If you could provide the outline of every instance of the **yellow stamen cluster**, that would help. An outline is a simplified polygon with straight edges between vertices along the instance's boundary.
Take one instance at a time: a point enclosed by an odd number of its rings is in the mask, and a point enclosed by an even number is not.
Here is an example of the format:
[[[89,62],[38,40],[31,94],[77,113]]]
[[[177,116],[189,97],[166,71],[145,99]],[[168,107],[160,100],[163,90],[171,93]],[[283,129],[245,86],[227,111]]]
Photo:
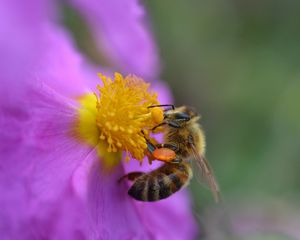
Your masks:
[[[79,120],[79,124],[94,123],[94,127],[88,126],[79,126],[80,133],[87,142],[93,142],[88,139],[97,139],[97,143],[105,142],[107,152],[115,153],[123,150],[126,151],[126,159],[129,159],[128,152],[134,159],[143,160],[147,146],[145,138],[148,134],[148,130],[160,123],[163,119],[163,110],[159,107],[149,108],[149,106],[158,105],[157,94],[149,92],[149,85],[139,78],[133,75],[129,75],[124,78],[120,73],[115,73],[114,80],[100,74],[98,74],[104,84],[96,86],[99,92],[94,94],[93,99],[90,94],[82,98],[81,103],[86,106],[94,106],[93,113],[89,117],[89,121],[86,120],[87,116],[79,115],[84,121]],[[89,128],[88,133],[81,129],[86,129]],[[86,104],[87,98],[90,104]],[[79,113],[83,112],[80,109]]]

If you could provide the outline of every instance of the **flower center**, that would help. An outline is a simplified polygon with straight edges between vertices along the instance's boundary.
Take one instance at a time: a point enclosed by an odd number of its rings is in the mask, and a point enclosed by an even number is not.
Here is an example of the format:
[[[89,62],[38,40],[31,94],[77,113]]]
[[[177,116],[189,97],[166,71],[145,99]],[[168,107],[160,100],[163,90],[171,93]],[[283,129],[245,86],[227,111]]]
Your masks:
[[[158,105],[157,94],[149,91],[150,84],[145,83],[143,80],[133,75],[129,75],[124,78],[120,73],[115,73],[114,80],[100,74],[99,75],[104,85],[97,85],[98,93],[84,95],[80,100],[81,106],[78,111],[79,115],[77,127],[78,132],[81,139],[93,146],[102,145],[101,150],[103,155],[103,149],[110,153],[116,153],[122,151],[126,151],[126,160],[129,160],[129,154],[134,158],[141,161],[144,157],[147,146],[145,138],[151,129],[163,121],[163,110],[159,107],[149,108],[149,106]]]

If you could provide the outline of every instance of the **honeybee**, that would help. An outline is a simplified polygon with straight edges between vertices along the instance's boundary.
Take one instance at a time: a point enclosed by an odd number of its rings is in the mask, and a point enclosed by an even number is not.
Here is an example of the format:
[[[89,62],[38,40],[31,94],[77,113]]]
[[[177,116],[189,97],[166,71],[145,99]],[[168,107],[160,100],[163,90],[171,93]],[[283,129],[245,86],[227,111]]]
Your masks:
[[[207,183],[212,192],[216,202],[220,201],[220,191],[212,170],[208,162],[204,157],[205,149],[205,136],[199,124],[200,117],[193,109],[183,106],[176,108],[171,105],[173,109],[169,109],[164,112],[164,121],[152,129],[153,133],[159,128],[163,128],[164,140],[164,144],[154,144],[147,139],[148,150],[152,158],[166,162],[161,167],[148,173],[140,172],[131,172],[121,178],[127,178],[133,182],[132,186],[128,189],[128,194],[136,200],[145,201],[156,201],[167,198],[184,187],[188,185],[193,175],[191,164],[191,159],[194,159],[197,166],[201,172],[204,179]]]

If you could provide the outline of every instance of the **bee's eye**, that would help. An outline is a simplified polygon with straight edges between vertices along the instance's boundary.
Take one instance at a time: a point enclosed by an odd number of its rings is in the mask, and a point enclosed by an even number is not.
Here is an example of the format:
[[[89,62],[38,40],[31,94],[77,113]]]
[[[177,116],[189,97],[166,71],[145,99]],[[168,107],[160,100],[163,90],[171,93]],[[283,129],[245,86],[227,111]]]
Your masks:
[[[175,119],[178,120],[188,121],[192,118],[186,113],[182,112],[178,113],[175,114]]]

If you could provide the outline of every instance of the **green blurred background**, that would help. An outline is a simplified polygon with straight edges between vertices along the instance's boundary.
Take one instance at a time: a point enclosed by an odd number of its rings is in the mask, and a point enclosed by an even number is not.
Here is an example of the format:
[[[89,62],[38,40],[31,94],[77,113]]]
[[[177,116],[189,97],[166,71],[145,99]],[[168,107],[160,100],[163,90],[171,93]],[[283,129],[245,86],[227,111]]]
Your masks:
[[[300,1],[260,0],[187,0],[166,0],[162,1],[144,1],[148,8],[160,50],[162,62],[162,79],[168,82],[175,96],[177,106],[184,104],[195,106],[202,116],[202,121],[207,137],[207,156],[214,168],[222,190],[226,212],[218,216],[222,207],[215,207],[208,192],[202,189],[194,181],[191,187],[195,205],[204,229],[206,227],[206,239],[224,239],[225,235],[219,238],[210,231],[217,231],[219,225],[206,226],[201,214],[202,212],[210,222],[222,217],[220,224],[235,216],[248,219],[253,211],[263,218],[255,221],[267,226],[253,227],[253,231],[249,230],[249,239],[300,239],[300,232],[295,233],[294,229],[283,228],[300,228],[299,202],[300,198],[300,114]],[[251,234],[261,230],[265,232],[276,232],[281,234],[258,236],[251,238]],[[274,221],[279,222],[283,229],[276,228]],[[294,238],[289,238],[283,234],[294,236]],[[227,238],[234,238],[228,233]]]
[[[176,105],[190,105],[196,107],[202,117],[202,122],[207,138],[207,157],[215,170],[222,192],[224,203],[217,205],[213,202],[210,192],[194,181],[190,186],[194,202],[195,216],[198,220],[201,231],[200,239],[214,240],[231,239],[261,240],[300,239],[300,158],[300,1],[260,0],[168,0],[160,1],[146,0],[142,2],[147,9],[151,26],[158,44],[162,66],[161,78],[168,83],[174,94]],[[85,25],[71,9],[65,6],[65,23],[74,33],[79,45],[97,63],[103,60],[100,54],[95,55],[94,46]],[[76,28],[82,30],[77,36]]]

